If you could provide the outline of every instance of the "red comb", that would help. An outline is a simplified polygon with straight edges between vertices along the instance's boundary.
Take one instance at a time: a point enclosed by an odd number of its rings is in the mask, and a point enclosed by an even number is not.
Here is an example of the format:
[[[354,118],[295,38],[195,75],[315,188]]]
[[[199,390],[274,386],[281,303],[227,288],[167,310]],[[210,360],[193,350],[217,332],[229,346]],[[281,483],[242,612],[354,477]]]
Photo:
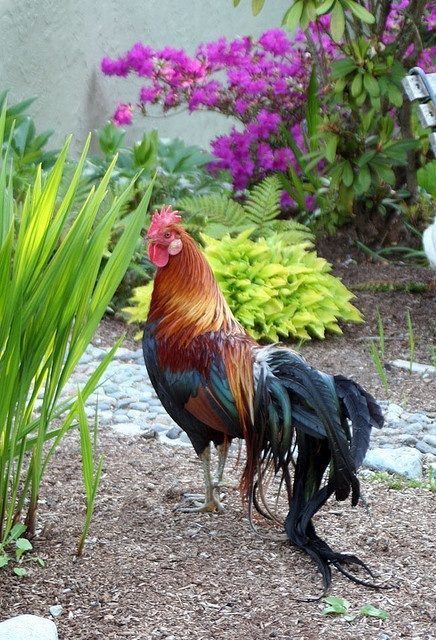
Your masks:
[[[157,211],[153,214],[152,219],[147,235],[150,236],[160,232],[163,228],[167,226],[172,224],[179,223],[182,219],[178,211],[172,210],[171,205],[166,206],[168,207],[163,206],[161,210]]]

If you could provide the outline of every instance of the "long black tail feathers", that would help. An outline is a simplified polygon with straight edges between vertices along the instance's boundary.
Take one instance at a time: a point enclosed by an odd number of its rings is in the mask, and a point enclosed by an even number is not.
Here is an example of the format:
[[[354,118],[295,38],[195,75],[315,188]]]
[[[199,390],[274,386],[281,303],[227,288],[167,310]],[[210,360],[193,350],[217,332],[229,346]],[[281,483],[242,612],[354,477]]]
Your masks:
[[[340,375],[336,375],[334,378],[335,387],[337,395],[341,402],[345,414],[352,424],[352,436],[350,452],[357,470],[360,466],[364,459],[369,446],[370,436],[372,428],[382,428],[384,423],[384,419],[381,408],[371,394],[366,391],[356,382]]]
[[[338,571],[354,583],[360,585],[374,589],[380,589],[385,587],[374,582],[362,579],[346,568],[346,566],[357,566],[364,570],[371,578],[375,577],[370,568],[359,558],[356,555],[336,552],[323,540],[316,534],[312,522],[310,526],[311,531],[303,544],[300,540],[296,540],[288,519],[286,520],[285,527],[290,543],[305,552],[315,563],[321,575],[323,584],[323,590],[319,597],[310,599],[319,599],[326,595],[331,585],[332,579],[332,574],[331,567],[335,567]]]

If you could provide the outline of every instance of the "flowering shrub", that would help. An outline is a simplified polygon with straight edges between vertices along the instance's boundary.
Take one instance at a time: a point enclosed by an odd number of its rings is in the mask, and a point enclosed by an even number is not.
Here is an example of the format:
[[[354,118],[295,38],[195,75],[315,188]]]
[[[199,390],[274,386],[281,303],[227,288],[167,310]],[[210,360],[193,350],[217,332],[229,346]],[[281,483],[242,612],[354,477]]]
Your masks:
[[[153,104],[166,112],[186,105],[191,112],[201,110],[216,111],[236,119],[241,123],[226,135],[217,137],[211,144],[215,159],[209,168],[229,170],[235,190],[242,190],[271,172],[287,172],[291,168],[301,175],[302,167],[299,156],[310,150],[303,122],[307,116],[306,103],[312,68],[316,69],[319,88],[319,108],[323,114],[333,113],[340,122],[334,126],[341,132],[341,125],[355,132],[356,137],[368,137],[373,131],[361,132],[350,120],[349,98],[354,99],[359,112],[365,113],[373,107],[385,117],[389,112],[395,119],[402,102],[400,79],[404,71],[402,64],[409,66],[417,63],[431,70],[431,55],[436,52],[436,47],[425,47],[426,32],[421,36],[416,28],[417,0],[381,1],[375,18],[360,4],[353,0],[325,2],[318,0],[297,0],[286,13],[283,23],[292,31],[299,23],[301,27],[291,39],[282,29],[267,30],[257,40],[247,36],[228,41],[224,38],[199,45],[193,56],[189,56],[184,50],[168,47],[157,50],[138,42],[120,58],[104,57],[100,65],[104,74],[125,77],[133,73],[144,81],[139,93],[138,107],[145,115]],[[332,86],[336,65],[350,58],[355,66],[350,70],[340,91],[332,92]],[[114,123],[126,124],[132,121],[134,106],[121,103],[115,112]],[[429,3],[425,15],[425,29],[433,29],[435,22],[435,9]],[[301,203],[306,207],[314,207],[316,201],[309,188],[309,196]],[[373,121],[374,133],[380,128],[380,122]],[[346,206],[349,210],[352,199],[348,198]],[[360,117],[357,112],[351,115],[356,120]],[[335,165],[335,157],[326,164]]]
[[[139,43],[118,60],[103,58],[102,69],[105,74],[125,76],[132,72],[149,80],[141,89],[139,99],[144,112],[148,104],[160,104],[165,112],[186,103],[191,112],[203,109],[217,111],[240,120],[244,127],[242,131],[233,128],[228,136],[220,136],[211,145],[217,160],[210,166],[231,171],[235,188],[243,189],[252,181],[256,181],[267,171],[285,171],[294,156],[278,132],[283,123],[298,136],[311,64],[310,55],[297,43],[292,43],[281,29],[266,31],[257,41],[244,37],[228,42],[225,38],[199,46],[194,57],[190,57],[182,50],[166,47],[160,50],[154,50]],[[132,121],[132,106],[120,104],[115,112],[114,122],[121,125]],[[218,80],[215,75],[221,72],[226,72],[226,80]]]

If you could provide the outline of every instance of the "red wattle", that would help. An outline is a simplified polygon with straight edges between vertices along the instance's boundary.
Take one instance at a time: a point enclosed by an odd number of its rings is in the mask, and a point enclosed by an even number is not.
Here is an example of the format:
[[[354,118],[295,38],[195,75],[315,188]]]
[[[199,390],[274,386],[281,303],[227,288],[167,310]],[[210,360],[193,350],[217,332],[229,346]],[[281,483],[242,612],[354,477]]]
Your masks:
[[[169,255],[167,247],[153,243],[149,243],[148,250],[148,254],[151,261],[154,264],[158,267],[165,267],[169,260]]]

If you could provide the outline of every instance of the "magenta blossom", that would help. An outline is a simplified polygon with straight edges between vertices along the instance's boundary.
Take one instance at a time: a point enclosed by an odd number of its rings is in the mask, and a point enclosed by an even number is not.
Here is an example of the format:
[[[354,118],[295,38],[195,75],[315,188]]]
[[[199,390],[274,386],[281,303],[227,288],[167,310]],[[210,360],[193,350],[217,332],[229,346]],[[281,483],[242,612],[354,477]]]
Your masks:
[[[116,126],[129,125],[132,123],[132,117],[133,109],[132,105],[124,103],[118,104],[118,106],[113,117],[113,121]]]

